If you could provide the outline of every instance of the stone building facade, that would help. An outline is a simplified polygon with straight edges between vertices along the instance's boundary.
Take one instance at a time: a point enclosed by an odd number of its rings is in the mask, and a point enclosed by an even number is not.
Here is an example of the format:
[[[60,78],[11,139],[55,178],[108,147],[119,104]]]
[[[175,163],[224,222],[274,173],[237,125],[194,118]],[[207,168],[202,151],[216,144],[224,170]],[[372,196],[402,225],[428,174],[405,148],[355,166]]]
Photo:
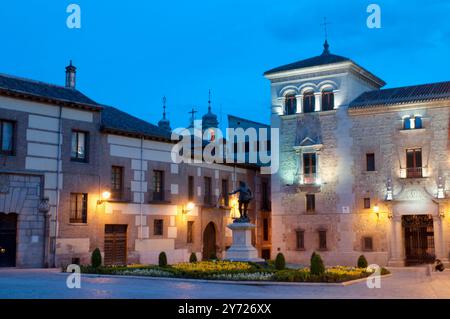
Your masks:
[[[75,89],[75,67],[71,64],[66,70],[66,87],[1,74],[0,97],[0,149],[0,266],[35,267],[50,267],[74,263],[89,264],[92,250],[99,248],[106,264],[156,263],[160,252],[165,251],[170,263],[187,261],[192,252],[200,259],[207,259],[215,255],[220,258],[231,243],[231,233],[227,227],[235,212],[233,200],[223,195],[233,190],[239,181],[245,181],[254,192],[255,198],[250,208],[250,216],[255,223],[266,227],[257,228],[253,235],[254,242],[260,253],[270,257],[270,218],[267,206],[261,199],[262,192],[267,193],[268,179],[260,174],[259,167],[245,164],[174,163],[170,155],[175,142],[171,139],[170,124],[165,117],[157,126],[134,117],[113,107],[98,104]],[[211,125],[217,122],[209,104],[207,119]]]
[[[450,215],[448,205],[448,189],[449,159],[448,152],[450,89],[449,82],[390,89],[381,89],[385,82],[349,59],[331,53],[326,42],[321,55],[270,70],[264,74],[271,81],[272,101],[272,127],[280,128],[280,171],[272,177],[272,227],[276,230],[272,237],[273,253],[283,252],[289,262],[307,264],[313,251],[319,251],[327,264],[355,265],[358,256],[364,254],[370,263],[382,265],[401,265],[431,262],[436,258],[448,263],[450,243]]]

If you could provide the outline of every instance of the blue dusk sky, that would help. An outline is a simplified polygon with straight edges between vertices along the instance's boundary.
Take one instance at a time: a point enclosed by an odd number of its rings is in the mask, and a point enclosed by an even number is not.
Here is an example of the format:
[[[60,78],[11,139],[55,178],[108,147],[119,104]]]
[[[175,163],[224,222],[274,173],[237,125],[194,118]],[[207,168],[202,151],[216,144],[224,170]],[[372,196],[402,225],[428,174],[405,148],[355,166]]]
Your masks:
[[[348,57],[386,81],[388,87],[402,86],[450,80],[450,1],[439,0],[381,1],[350,0],[346,1],[256,0],[163,1],[145,0],[122,1],[90,0],[16,0],[1,2],[0,25],[3,37],[0,53],[0,72],[63,85],[65,68],[71,58],[78,69],[77,88],[99,103],[111,105],[156,124],[161,117],[162,96],[167,95],[168,116],[173,128],[188,125],[189,111],[193,106],[198,110],[197,117],[201,117],[207,110],[208,89],[212,90],[213,110],[225,125],[227,113],[267,123],[270,116],[270,83],[261,75],[268,69],[320,54],[324,38],[322,20],[325,15],[329,22],[329,40],[331,53]],[[66,8],[71,2],[81,6],[81,29],[69,29],[66,25]],[[381,6],[381,29],[370,29],[366,26],[367,6],[375,2]]]

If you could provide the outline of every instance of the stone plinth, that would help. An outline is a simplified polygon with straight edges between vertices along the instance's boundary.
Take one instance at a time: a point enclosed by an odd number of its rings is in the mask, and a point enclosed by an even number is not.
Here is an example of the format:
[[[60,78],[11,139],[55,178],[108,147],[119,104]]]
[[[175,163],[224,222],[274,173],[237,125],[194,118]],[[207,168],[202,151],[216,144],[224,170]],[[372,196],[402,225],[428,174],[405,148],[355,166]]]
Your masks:
[[[243,223],[235,222],[226,226],[232,230],[232,234],[233,240],[232,246],[225,252],[225,260],[237,261],[264,262],[264,259],[258,258],[258,252],[252,244],[252,231],[256,226],[250,223]]]

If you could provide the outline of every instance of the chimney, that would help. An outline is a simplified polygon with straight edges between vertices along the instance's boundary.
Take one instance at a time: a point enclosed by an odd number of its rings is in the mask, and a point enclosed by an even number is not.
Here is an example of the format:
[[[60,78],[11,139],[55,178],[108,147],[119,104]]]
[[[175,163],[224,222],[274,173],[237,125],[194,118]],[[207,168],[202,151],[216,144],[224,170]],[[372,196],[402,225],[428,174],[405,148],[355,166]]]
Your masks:
[[[65,85],[68,89],[69,88],[75,89],[76,83],[76,67],[72,65],[72,60],[70,60],[70,64],[66,67],[66,81]]]

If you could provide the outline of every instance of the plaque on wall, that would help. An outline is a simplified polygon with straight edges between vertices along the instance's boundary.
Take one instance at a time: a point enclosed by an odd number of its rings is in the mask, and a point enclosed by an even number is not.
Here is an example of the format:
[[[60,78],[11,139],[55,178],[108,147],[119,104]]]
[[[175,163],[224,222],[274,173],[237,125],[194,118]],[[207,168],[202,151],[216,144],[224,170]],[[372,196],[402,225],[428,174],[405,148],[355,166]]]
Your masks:
[[[9,191],[10,184],[9,183],[9,176],[7,175],[0,175],[0,193],[8,193]]]

